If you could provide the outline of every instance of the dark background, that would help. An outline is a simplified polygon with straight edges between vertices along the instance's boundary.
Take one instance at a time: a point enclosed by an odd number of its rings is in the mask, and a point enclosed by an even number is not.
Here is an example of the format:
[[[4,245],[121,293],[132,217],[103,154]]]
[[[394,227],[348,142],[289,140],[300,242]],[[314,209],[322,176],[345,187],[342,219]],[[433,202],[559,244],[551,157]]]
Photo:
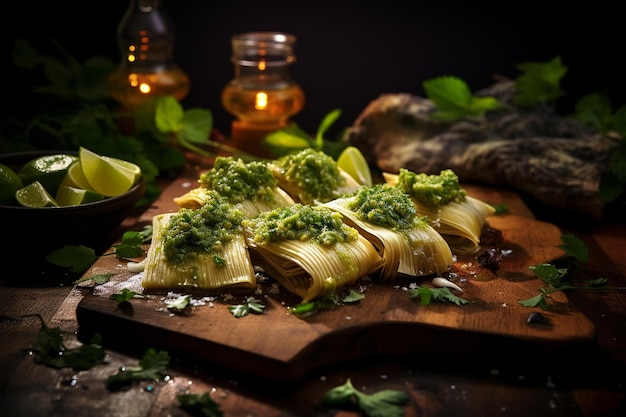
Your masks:
[[[453,75],[464,79],[473,91],[489,86],[496,74],[512,77],[519,75],[516,64],[529,61],[548,61],[559,54],[569,71],[561,85],[568,95],[557,103],[560,112],[571,113],[576,98],[593,91],[606,92],[613,100],[614,106],[625,104],[626,91],[621,63],[624,49],[621,14],[605,0],[584,3],[540,1],[518,2],[474,1],[325,1],[256,1],[234,0],[226,1],[170,0],[162,3],[177,27],[175,54],[177,62],[189,74],[192,84],[190,93],[183,101],[183,106],[208,108],[212,111],[216,128],[228,134],[232,116],[224,111],[220,102],[221,90],[233,76],[230,39],[233,34],[250,31],[281,31],[294,34],[298,39],[295,50],[298,60],[290,71],[305,92],[307,101],[304,110],[293,119],[312,133],[325,114],[336,107],[344,111],[336,125],[349,126],[369,102],[381,94],[402,92],[423,95],[422,81],[442,75]],[[5,92],[2,105],[10,105],[10,97],[19,91],[11,66],[10,50],[15,38],[27,38],[37,49],[47,50],[53,37],[71,54],[81,60],[97,55],[104,55],[116,61],[120,59],[115,36],[116,27],[128,7],[128,0],[93,2],[72,0],[56,1],[33,0],[7,3],[2,18],[2,39]]]

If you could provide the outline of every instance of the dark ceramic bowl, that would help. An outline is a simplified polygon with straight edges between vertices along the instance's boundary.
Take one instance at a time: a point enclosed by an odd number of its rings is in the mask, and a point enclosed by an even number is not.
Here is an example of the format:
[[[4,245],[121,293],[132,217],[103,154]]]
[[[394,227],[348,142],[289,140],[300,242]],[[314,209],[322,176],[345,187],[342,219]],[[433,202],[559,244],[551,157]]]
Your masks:
[[[97,246],[109,244],[111,236],[116,229],[132,211],[145,192],[145,183],[143,178],[125,194],[93,202],[75,206],[34,208],[0,205],[0,228],[2,235],[3,247],[9,250],[5,255],[14,252],[22,257],[41,257],[66,244],[85,245],[98,250]],[[77,152],[57,151],[30,151],[0,155],[0,162],[16,170],[31,159],[48,154],[66,153],[75,154]]]

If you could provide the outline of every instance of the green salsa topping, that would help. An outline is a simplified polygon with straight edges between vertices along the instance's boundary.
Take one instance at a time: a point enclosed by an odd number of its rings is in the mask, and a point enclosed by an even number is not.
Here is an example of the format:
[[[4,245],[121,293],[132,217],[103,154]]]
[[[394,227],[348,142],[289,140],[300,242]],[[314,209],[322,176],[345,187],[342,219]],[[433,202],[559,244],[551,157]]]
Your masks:
[[[261,243],[266,243],[287,240],[312,241],[325,246],[330,246],[340,242],[348,242],[357,239],[358,235],[357,230],[343,223],[343,216],[339,213],[323,207],[315,207],[307,205],[297,204],[262,213],[253,219],[247,220],[245,224],[251,226],[254,231],[254,241]]]
[[[312,200],[315,199],[321,202],[326,202],[337,197],[337,189],[345,183],[345,178],[341,176],[340,172],[334,159],[323,152],[315,150],[311,148],[307,148],[297,153],[284,156],[276,162],[284,174],[287,180],[294,183],[308,195]]]
[[[253,161],[245,163],[240,159],[235,160],[233,157],[227,157],[217,156],[213,168],[209,171],[200,175],[199,182],[203,187],[217,191],[219,194],[228,198],[229,202],[236,203],[246,200],[269,202],[273,201],[275,188],[277,184],[277,181],[267,166],[266,162],[258,161]]]
[[[398,188],[383,184],[377,184],[371,187],[362,186],[353,193],[346,207],[354,212],[361,220],[383,227],[400,230],[405,230],[414,227],[419,219],[417,215],[415,207],[409,196]]]
[[[244,216],[242,212],[231,205],[226,198],[213,191],[209,191],[209,197],[200,209],[190,209],[182,208],[171,218],[169,224],[164,230],[164,254],[167,262],[179,264],[199,255],[212,255],[216,265],[223,266],[225,261],[220,255],[224,247],[238,234],[242,233],[242,223]]]
[[[396,187],[409,195],[419,202],[430,207],[440,207],[451,202],[455,202],[459,203],[465,200],[466,196],[466,191],[460,188],[458,176],[450,169],[441,171],[440,175],[428,175],[424,173],[417,174],[405,169],[400,169]]]

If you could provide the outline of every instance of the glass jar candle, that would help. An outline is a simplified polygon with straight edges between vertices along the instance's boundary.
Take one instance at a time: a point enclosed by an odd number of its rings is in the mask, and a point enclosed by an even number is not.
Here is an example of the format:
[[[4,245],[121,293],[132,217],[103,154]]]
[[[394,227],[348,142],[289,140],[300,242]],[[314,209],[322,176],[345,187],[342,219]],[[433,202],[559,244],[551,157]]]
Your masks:
[[[288,125],[290,117],[301,111],[304,105],[305,98],[302,89],[290,76],[289,68],[296,60],[294,53],[295,36],[278,32],[251,32],[236,35],[231,38],[233,54],[232,59],[235,70],[234,78],[224,87],[221,98],[224,108],[237,118],[232,124],[231,141],[234,147],[261,156],[269,156],[260,143],[266,135]]]

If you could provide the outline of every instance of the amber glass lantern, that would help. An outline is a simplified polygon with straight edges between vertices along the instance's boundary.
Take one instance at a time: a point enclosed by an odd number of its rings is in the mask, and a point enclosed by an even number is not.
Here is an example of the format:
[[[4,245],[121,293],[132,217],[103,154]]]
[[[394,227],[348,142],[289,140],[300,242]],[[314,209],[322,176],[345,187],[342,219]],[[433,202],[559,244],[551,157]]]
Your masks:
[[[176,63],[173,58],[174,30],[173,24],[162,7],[160,0],[130,0],[129,8],[118,25],[117,38],[122,57],[120,65],[110,76],[108,85],[111,96],[121,104],[123,109],[131,110],[148,98],[158,96],[172,96],[178,100],[183,99],[189,92],[189,79],[187,75]]]
[[[234,147],[252,154],[263,157],[271,156],[263,147],[261,141],[268,134],[286,126],[289,122],[290,117],[301,111],[304,105],[304,93],[298,84],[293,81],[289,73],[289,68],[296,60],[293,50],[296,39],[293,35],[277,32],[252,32],[233,36],[231,40],[233,53],[232,58],[235,69],[235,76],[224,88],[222,94],[222,103],[225,109],[237,118],[232,124],[231,135],[231,142]]]

